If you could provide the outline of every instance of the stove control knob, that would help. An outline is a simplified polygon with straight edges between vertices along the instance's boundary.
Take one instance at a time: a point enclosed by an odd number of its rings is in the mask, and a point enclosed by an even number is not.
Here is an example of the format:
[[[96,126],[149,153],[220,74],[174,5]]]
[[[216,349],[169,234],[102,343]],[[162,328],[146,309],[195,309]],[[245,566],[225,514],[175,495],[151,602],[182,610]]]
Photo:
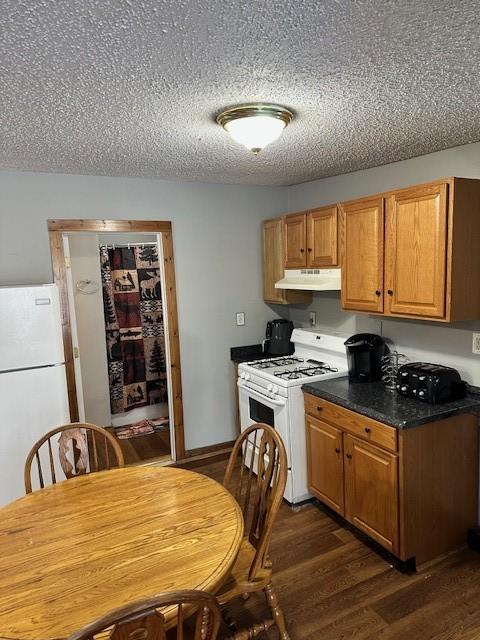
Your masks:
[[[408,372],[407,371],[403,371],[401,374],[402,377],[406,377],[408,376]]]
[[[245,373],[244,378],[247,382],[249,380],[251,376],[250,375],[249,373]]]
[[[278,386],[276,385],[272,385],[272,389],[270,390],[274,393],[277,393],[278,391]]]
[[[419,375],[419,381],[423,381],[427,378],[426,377],[425,375],[421,375],[420,377]]]
[[[406,385],[402,385],[400,390],[403,392],[407,391],[407,387]]]
[[[425,391],[422,390],[418,392],[419,397],[424,397],[425,395]]]
[[[274,385],[270,383],[269,385],[268,383],[267,390],[270,392],[274,391],[273,390]]]

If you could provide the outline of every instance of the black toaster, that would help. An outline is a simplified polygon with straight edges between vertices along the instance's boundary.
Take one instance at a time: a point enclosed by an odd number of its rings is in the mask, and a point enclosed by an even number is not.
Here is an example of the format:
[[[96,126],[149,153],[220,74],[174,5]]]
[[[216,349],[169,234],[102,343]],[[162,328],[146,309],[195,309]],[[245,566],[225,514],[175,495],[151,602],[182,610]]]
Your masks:
[[[438,404],[463,398],[465,394],[465,384],[461,379],[459,372],[455,369],[441,365],[418,362],[405,364],[399,367],[396,387],[399,394],[432,404]]]

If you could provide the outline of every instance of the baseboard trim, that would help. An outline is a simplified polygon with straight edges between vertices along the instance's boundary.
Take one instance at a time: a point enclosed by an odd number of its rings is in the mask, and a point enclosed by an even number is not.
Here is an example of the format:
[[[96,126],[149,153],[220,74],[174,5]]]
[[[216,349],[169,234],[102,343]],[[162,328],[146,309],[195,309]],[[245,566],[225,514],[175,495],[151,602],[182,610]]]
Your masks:
[[[229,456],[235,442],[235,440],[219,443],[213,445],[187,450],[183,459],[176,460],[175,465],[182,465],[186,463],[196,462],[209,459],[214,457],[219,459],[226,458]]]

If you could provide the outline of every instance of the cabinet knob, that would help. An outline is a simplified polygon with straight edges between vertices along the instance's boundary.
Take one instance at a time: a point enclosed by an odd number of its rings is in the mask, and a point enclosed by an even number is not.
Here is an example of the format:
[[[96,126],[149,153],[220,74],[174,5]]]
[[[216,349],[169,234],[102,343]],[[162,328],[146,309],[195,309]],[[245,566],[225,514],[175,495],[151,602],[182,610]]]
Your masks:
[[[381,291],[377,289],[375,292],[376,297],[377,296],[381,296]]]
[[[338,455],[340,452],[340,448],[336,447],[338,448],[335,448],[335,451]]]
[[[352,454],[348,453],[346,455],[347,459],[352,459]]]
[[[301,247],[300,252],[303,253],[304,251],[303,247],[302,249]]]
[[[322,411],[323,408],[321,406],[317,406],[317,411],[320,411],[318,412]]]
[[[369,434],[371,432],[371,428],[367,427],[365,427],[365,433]]]
[[[312,248],[308,248],[308,252],[312,252]]]
[[[387,291],[388,295],[392,296],[393,294],[393,290],[389,289]]]

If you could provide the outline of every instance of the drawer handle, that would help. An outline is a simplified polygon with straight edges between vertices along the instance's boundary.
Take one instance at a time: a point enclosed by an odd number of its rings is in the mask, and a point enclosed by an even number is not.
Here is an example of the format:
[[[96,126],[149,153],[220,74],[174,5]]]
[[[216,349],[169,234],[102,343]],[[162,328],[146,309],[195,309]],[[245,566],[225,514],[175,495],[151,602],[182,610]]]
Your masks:
[[[367,434],[371,433],[371,428],[367,427],[364,428],[366,429],[364,429]]]
[[[340,452],[340,448],[336,447],[338,448],[335,448],[335,451],[338,455]]]
[[[346,455],[347,459],[352,459],[352,454],[348,453]]]

